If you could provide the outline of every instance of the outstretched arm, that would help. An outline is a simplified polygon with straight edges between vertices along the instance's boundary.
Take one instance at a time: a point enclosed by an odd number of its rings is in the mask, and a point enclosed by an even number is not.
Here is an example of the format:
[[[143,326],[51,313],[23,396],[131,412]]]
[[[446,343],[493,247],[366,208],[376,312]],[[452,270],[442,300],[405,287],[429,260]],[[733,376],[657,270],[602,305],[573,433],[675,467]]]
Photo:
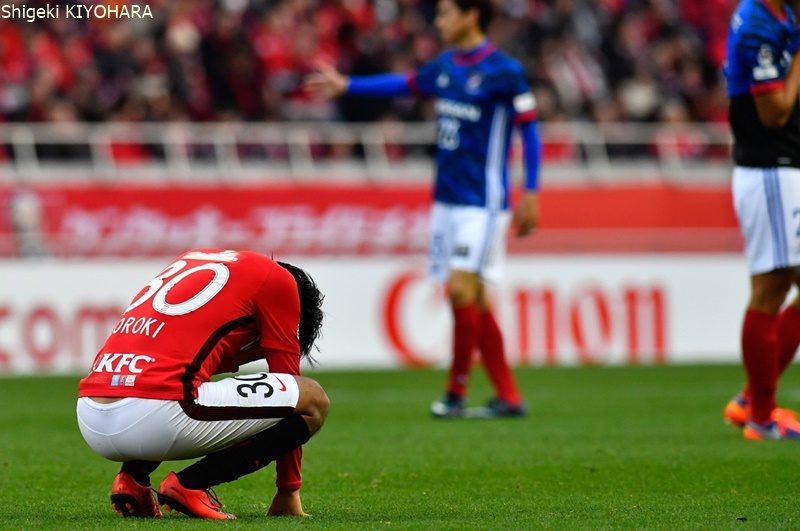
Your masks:
[[[408,77],[402,74],[391,73],[366,76],[345,76],[330,66],[321,66],[317,73],[311,75],[304,81],[303,85],[306,90],[315,95],[327,98],[334,98],[344,94],[380,97],[389,97],[407,95],[411,94]]]

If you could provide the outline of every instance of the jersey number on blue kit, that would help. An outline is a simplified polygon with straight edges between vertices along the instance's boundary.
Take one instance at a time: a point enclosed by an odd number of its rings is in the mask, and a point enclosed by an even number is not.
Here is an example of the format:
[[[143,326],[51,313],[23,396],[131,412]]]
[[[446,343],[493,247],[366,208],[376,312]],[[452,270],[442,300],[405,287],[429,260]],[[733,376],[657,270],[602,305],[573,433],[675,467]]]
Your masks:
[[[460,144],[460,122],[456,119],[443,117],[438,120],[438,147],[446,150],[453,151],[459,148]]]

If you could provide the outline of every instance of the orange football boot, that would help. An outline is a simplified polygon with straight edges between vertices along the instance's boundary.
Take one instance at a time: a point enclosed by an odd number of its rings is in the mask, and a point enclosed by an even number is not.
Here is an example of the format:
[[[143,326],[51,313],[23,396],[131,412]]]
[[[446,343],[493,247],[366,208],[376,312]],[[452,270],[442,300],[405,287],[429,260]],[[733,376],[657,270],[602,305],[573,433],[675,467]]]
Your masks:
[[[169,510],[175,510],[192,517],[221,520],[236,519],[234,515],[227,513],[222,510],[223,505],[211,489],[189,489],[182,486],[174,472],[170,472],[160,485],[158,491],[158,502]]]
[[[770,421],[762,424],[749,420],[746,421],[743,432],[743,437],[748,440],[773,440],[777,439],[794,440],[800,440],[800,423],[797,419],[794,411],[782,408],[775,408],[772,413]]]
[[[782,437],[785,439],[800,439],[800,423],[797,419],[796,414],[793,410],[782,408],[775,408],[772,413],[771,417],[777,424]]]
[[[125,517],[133,517],[160,518],[162,515],[159,506],[156,502],[153,495],[152,489],[148,486],[141,485],[133,479],[131,475],[125,472],[120,472],[115,478],[113,483],[110,497],[113,510]]]
[[[749,420],[744,424],[743,435],[744,439],[749,440],[778,440],[783,438],[776,422],[772,420],[762,424]]]
[[[750,407],[748,401],[742,393],[732,398],[726,405],[723,412],[723,417],[725,422],[738,427],[743,427],[747,421],[749,414]]]

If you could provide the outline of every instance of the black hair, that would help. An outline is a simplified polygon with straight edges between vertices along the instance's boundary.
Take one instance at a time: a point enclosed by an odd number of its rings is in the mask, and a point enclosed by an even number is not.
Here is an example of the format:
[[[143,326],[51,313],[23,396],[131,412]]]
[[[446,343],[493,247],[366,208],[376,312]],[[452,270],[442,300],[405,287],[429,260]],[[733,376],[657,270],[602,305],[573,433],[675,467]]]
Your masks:
[[[298,331],[301,358],[305,358],[313,363],[310,353],[320,333],[323,318],[322,303],[325,297],[320,291],[311,276],[301,268],[284,262],[277,261],[276,263],[288,271],[295,278],[300,302],[300,317]]]
[[[465,13],[470,10],[474,9],[478,11],[478,23],[480,28],[483,33],[486,33],[491,22],[494,16],[494,5],[492,0],[452,0],[461,12]]]

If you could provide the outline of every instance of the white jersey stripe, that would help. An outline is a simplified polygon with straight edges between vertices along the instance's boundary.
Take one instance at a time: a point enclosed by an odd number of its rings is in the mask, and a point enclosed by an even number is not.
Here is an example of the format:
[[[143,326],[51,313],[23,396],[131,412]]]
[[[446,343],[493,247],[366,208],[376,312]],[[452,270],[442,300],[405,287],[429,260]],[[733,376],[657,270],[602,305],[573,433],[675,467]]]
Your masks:
[[[497,105],[493,116],[489,139],[489,147],[485,169],[486,179],[486,207],[493,211],[502,209],[506,193],[503,189],[503,173],[505,134],[507,122],[507,109],[501,105]]]

